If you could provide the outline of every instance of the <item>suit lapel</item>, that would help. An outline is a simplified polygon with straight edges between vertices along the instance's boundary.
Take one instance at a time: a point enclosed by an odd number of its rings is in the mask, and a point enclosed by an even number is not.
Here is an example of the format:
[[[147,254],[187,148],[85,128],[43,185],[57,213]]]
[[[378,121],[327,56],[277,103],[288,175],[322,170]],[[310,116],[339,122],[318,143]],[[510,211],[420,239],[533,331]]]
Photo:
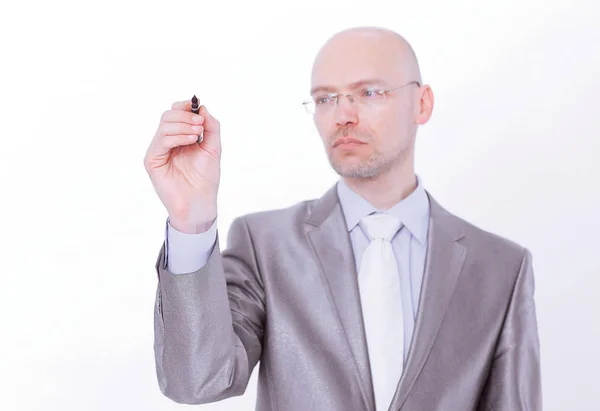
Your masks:
[[[357,274],[351,242],[335,186],[316,202],[306,222],[307,226],[306,236],[320,265],[324,282],[328,287],[328,293],[332,311],[338,320],[347,345],[350,349],[351,355],[349,362],[358,384],[365,404],[356,408],[371,411],[375,410],[365,333],[363,325]]]
[[[332,311],[338,320],[351,353],[351,371],[354,373],[365,404],[357,408],[374,411],[375,407],[365,333],[363,323],[360,297],[354,256],[350,239],[336,189],[335,184],[322,198],[316,201],[306,220],[306,236],[320,265],[324,283],[329,287],[327,291]],[[401,408],[421,371],[432,348],[465,260],[467,249],[457,241],[463,236],[457,217],[446,211],[427,191],[430,207],[430,217],[428,233],[428,245],[424,270],[424,274],[414,332],[403,374],[400,380],[390,409],[397,410]]]
[[[466,248],[457,241],[463,236],[457,219],[440,206],[428,192],[430,206],[430,217],[428,233],[428,245],[421,293],[413,337],[407,358],[404,371],[393,400],[391,409],[399,410],[406,399],[424,365],[431,350],[452,296],[466,257]]]

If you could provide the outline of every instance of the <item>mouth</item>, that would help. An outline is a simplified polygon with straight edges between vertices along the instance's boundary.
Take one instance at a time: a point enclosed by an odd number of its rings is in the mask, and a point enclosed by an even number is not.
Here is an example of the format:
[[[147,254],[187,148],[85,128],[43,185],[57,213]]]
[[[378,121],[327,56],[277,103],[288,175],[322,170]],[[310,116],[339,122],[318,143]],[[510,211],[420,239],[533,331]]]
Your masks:
[[[333,147],[334,148],[340,146],[352,146],[361,144],[365,144],[365,143],[357,139],[346,137],[342,137],[344,138],[339,138],[334,142]]]

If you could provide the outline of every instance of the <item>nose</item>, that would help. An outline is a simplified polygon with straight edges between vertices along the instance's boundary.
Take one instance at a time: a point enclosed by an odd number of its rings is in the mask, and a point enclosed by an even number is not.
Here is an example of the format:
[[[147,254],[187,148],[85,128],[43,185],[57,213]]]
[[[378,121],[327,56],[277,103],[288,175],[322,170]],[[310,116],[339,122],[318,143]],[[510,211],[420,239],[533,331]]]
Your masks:
[[[358,122],[358,114],[355,105],[351,96],[339,95],[335,109],[335,113],[336,123],[341,126],[344,126],[350,123],[355,124]]]

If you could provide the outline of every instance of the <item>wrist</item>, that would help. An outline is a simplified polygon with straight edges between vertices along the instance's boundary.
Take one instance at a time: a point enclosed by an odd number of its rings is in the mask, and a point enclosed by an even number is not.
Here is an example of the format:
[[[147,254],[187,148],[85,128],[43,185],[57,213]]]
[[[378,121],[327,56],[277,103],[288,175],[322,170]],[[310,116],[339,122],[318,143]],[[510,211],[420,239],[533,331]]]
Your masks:
[[[208,220],[194,221],[169,217],[169,224],[176,230],[182,233],[189,234],[200,234],[208,231],[216,219],[216,215]]]

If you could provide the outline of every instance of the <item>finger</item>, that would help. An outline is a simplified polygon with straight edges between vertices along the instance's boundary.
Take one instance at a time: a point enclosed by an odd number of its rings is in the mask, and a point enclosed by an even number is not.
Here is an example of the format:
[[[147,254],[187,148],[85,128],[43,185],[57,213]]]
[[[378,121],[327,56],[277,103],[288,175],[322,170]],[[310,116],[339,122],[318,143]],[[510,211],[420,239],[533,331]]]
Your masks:
[[[189,145],[197,142],[198,138],[198,135],[190,135],[185,134],[181,135],[166,136],[161,139],[159,143],[160,147],[166,150],[169,150],[176,147],[181,146]]]
[[[152,159],[168,154],[171,149],[181,146],[185,146],[197,143],[198,139],[198,135],[190,135],[182,134],[184,135],[164,136],[159,138],[158,136],[154,139],[148,148],[145,158],[145,162]]]
[[[185,123],[193,125],[202,125],[204,122],[204,117],[190,112],[178,110],[169,110],[164,112],[161,118],[161,123],[167,122],[170,123]]]
[[[201,131],[205,130],[203,126],[186,124],[187,123],[161,123],[158,129],[157,134],[161,136],[168,136],[184,134],[194,134],[198,135]]]
[[[204,123],[203,125],[205,130],[210,134],[214,133],[219,134],[220,132],[220,125],[219,121],[210,114],[206,108],[206,106],[202,105],[199,110],[199,114],[204,117]]]
[[[171,110],[175,110],[186,111],[191,111],[191,100],[185,100],[183,101],[178,101],[172,104]]]

